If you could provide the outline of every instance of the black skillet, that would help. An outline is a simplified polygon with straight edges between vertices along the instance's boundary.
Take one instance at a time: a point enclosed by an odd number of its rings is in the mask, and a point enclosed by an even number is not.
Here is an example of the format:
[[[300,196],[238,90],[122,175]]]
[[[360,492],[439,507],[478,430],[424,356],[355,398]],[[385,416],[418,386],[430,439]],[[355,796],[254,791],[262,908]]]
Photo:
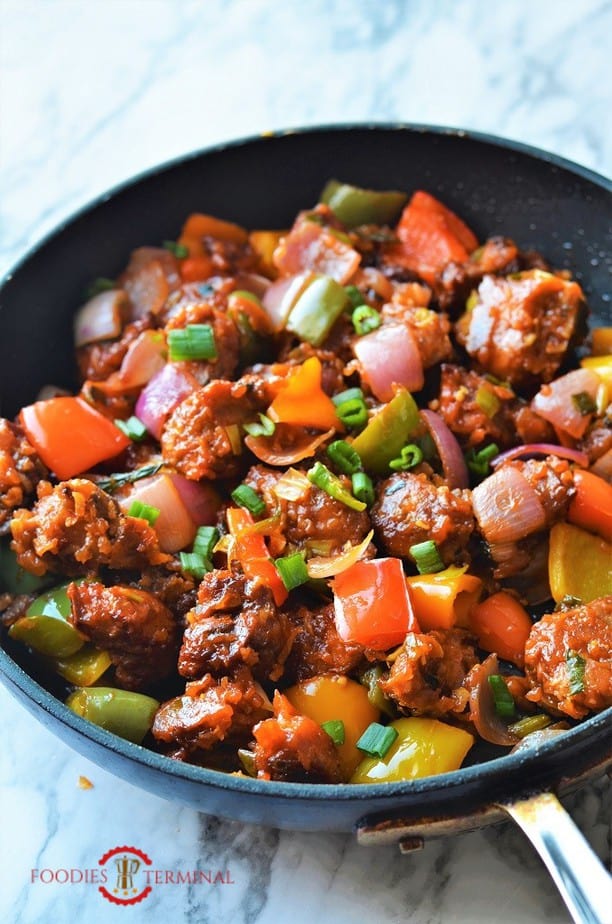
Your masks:
[[[109,193],[73,217],[39,245],[6,278],[0,293],[0,412],[9,418],[45,384],[74,385],[70,320],[92,278],[117,275],[133,247],[175,237],[187,213],[200,209],[253,228],[286,227],[299,209],[314,202],[328,177],[376,188],[427,189],[460,214],[481,238],[496,232],[513,238],[523,247],[541,250],[554,266],[569,268],[585,289],[596,323],[609,323],[612,264],[612,185],[605,178],[541,151],[483,135],[424,127],[360,125],[283,132],[212,148],[149,172]],[[612,765],[611,708],[538,748],[469,766],[452,773],[411,782],[354,786],[278,784],[231,776],[179,763],[117,738],[75,716],[19,665],[20,655],[4,637],[0,651],[0,668],[5,684],[34,715],[78,751],[138,786],[208,813],[290,829],[342,831],[355,830],[361,843],[399,841],[405,851],[432,837],[489,824],[510,814],[525,829],[551,870],[576,921],[605,922],[609,913],[607,875],[552,793],[575,786]]]

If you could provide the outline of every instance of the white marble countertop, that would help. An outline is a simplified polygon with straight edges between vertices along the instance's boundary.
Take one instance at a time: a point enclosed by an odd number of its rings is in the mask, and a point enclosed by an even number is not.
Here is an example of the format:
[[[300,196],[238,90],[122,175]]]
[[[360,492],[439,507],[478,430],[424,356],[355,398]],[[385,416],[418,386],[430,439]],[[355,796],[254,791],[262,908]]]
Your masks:
[[[612,172],[609,63],[612,5],[600,0],[518,0],[503,4],[447,0],[175,0],[0,0],[0,271],[4,269],[64,216],[113,184],[163,160],[218,141],[288,126],[367,120],[437,123],[488,131],[541,146],[605,173]],[[546,873],[522,834],[508,826],[433,843],[405,858],[393,849],[358,848],[352,836],[285,833],[219,820],[163,801],[109,775],[60,743],[1,688],[0,810],[0,920],[9,924],[63,924],[76,918],[90,922],[226,921],[238,924],[365,920],[442,924],[567,922],[568,916]],[[32,869],[94,868],[102,852],[120,844],[138,845],[163,869],[195,867],[229,870],[233,883],[213,886],[157,886],[142,904],[120,909],[104,901],[94,887],[31,882]],[[609,788],[600,781],[567,801],[576,819],[602,858],[609,849]],[[94,788],[79,788],[79,776],[88,777]]]

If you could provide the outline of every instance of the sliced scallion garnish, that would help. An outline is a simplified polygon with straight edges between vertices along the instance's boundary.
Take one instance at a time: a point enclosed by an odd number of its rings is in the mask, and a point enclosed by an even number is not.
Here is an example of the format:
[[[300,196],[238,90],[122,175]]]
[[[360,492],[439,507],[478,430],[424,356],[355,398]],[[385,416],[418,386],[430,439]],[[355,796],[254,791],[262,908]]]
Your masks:
[[[168,240],[163,241],[163,247],[174,255],[178,259],[184,259],[189,257],[189,249],[184,245],[174,241]]]
[[[398,731],[390,726],[384,726],[378,723],[371,723],[356,743],[357,748],[374,757],[384,758],[398,736]]]
[[[307,472],[307,476],[310,482],[323,490],[332,497],[352,509],[359,511],[365,510],[366,504],[356,498],[346,489],[344,485],[338,477],[332,474],[326,466],[320,462],[316,462],[314,466]]]
[[[212,566],[210,562],[200,554],[193,552],[189,553],[181,552],[180,555],[181,568],[183,572],[188,573],[200,581],[206,573],[212,570]]]
[[[584,680],[586,661],[578,652],[570,649],[566,653],[566,662],[570,685],[569,690],[571,696],[584,692]]]
[[[344,474],[350,475],[361,470],[362,466],[361,460],[357,452],[345,440],[336,440],[327,447],[327,454],[339,470]]]
[[[352,476],[352,492],[357,499],[364,502],[368,508],[374,503],[375,495],[372,480],[365,472],[355,472]]]
[[[263,436],[268,437],[273,435],[276,427],[274,422],[268,417],[261,412],[259,415],[259,423],[255,422],[244,424],[243,428],[250,436],[257,437]]]
[[[145,519],[153,527],[161,512],[159,508],[149,505],[138,500],[133,500],[128,510],[128,515],[136,518]]]
[[[345,728],[343,720],[330,720],[321,724],[321,728],[325,731],[336,745],[342,745],[345,741]]]
[[[136,416],[132,416],[125,421],[118,419],[114,421],[116,426],[129,438],[134,441],[137,442],[144,440],[147,435],[147,429],[143,422]]]
[[[506,718],[510,718],[514,716],[516,712],[515,702],[507,686],[505,679],[500,674],[493,674],[488,677],[488,682],[492,691],[496,713],[501,717]]]
[[[407,471],[419,465],[423,460],[423,453],[420,447],[416,444],[412,443],[402,448],[400,456],[390,461],[389,466],[393,471]]]
[[[169,357],[170,361],[212,360],[217,358],[217,353],[213,328],[208,324],[191,324],[184,328],[173,329],[168,332],[168,341]]]
[[[307,568],[301,553],[298,552],[291,555],[279,558],[274,561],[275,566],[287,590],[289,591],[301,585],[306,583],[309,579]]]
[[[253,488],[245,484],[241,484],[235,490],[231,492],[231,496],[235,503],[246,509],[255,516],[258,516],[265,512],[266,508],[265,502]]]
[[[351,318],[354,328],[357,334],[362,336],[377,329],[382,323],[380,313],[374,308],[365,304],[361,304],[353,310]]]
[[[433,540],[428,540],[412,545],[409,549],[409,553],[413,558],[420,574],[425,574],[434,573],[444,570],[444,564],[440,556],[437,546]]]

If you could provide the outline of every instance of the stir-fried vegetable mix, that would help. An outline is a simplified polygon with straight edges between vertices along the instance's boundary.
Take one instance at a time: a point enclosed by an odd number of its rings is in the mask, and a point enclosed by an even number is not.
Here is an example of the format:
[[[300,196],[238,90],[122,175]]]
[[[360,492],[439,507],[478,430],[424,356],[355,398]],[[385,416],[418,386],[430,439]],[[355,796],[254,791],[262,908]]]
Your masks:
[[[81,385],[77,396],[52,388],[0,426],[0,613],[13,645],[27,648],[32,668],[56,675],[70,710],[112,732],[180,760],[267,780],[369,783],[410,779],[457,769],[467,757],[472,763],[563,729],[612,703],[612,328],[599,328],[586,339],[588,309],[579,283],[505,237],[480,240],[461,218],[427,192],[373,191],[330,180],[316,205],[298,214],[291,228],[251,230],[206,214],[191,214],[177,238],[135,250],[118,279],[96,279],[74,322]]]

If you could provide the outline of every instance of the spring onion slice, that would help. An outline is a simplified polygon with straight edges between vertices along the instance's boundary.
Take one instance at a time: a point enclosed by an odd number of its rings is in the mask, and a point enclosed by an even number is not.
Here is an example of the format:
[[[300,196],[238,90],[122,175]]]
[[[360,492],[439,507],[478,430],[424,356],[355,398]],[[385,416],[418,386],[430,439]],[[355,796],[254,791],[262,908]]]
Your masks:
[[[475,474],[484,477],[490,473],[490,462],[498,455],[499,451],[497,444],[491,443],[477,452],[473,448],[468,452],[465,457],[468,469]]]
[[[444,565],[435,542],[431,540],[428,540],[423,542],[412,545],[409,549],[409,553],[413,558],[420,574],[429,574],[444,570]]]
[[[208,324],[191,324],[184,328],[178,328],[169,331],[167,336],[169,352],[169,360],[174,361],[184,361],[213,360],[217,358],[217,352],[213,328]]]
[[[354,328],[357,334],[361,336],[377,329],[382,323],[380,314],[376,309],[365,304],[361,304],[353,310],[351,318]]]
[[[321,724],[321,728],[325,731],[336,745],[342,745],[345,741],[345,731],[344,722],[341,720],[330,720]]]
[[[129,438],[135,442],[139,442],[145,439],[148,434],[145,424],[136,416],[132,416],[125,421],[118,419],[114,421],[115,425]]]
[[[371,507],[375,500],[375,496],[373,484],[371,479],[366,473],[358,471],[352,474],[352,490],[355,497],[359,500],[365,503],[367,507]]]
[[[231,492],[231,496],[235,503],[246,509],[255,516],[259,516],[266,511],[266,504],[256,491],[246,484],[241,484],[235,490]]]
[[[134,500],[131,504],[128,510],[128,516],[147,520],[148,523],[153,527],[161,512],[159,508],[144,503],[138,500]]]
[[[505,679],[500,674],[492,674],[487,678],[492,691],[496,713],[501,717],[506,718],[510,718],[514,716],[516,711],[514,700],[507,686]]]
[[[341,472],[348,475],[351,475],[361,470],[362,466],[361,460],[357,452],[345,440],[335,440],[327,449],[327,454]]]
[[[167,240],[163,242],[163,247],[174,255],[178,259],[184,259],[189,257],[189,249],[184,245],[174,241]]]
[[[187,553],[181,551],[180,558],[181,568],[183,572],[188,573],[200,581],[206,573],[212,570],[212,564],[203,556],[195,552]]]
[[[578,652],[570,649],[566,653],[566,662],[570,685],[569,690],[571,696],[584,692],[584,680],[586,661]]]
[[[323,490],[332,497],[344,504],[348,507],[357,511],[362,511],[366,509],[366,504],[353,496],[345,487],[338,477],[332,474],[328,468],[320,462],[316,462],[314,466],[307,472],[307,476],[310,482]]]
[[[388,466],[395,471],[407,471],[419,465],[423,460],[423,453],[420,447],[414,443],[403,447],[401,451],[400,456],[390,461]]]
[[[193,552],[201,556],[206,560],[210,561],[215,547],[219,539],[219,532],[217,528],[210,526],[202,526],[198,528],[193,545]]]
[[[356,743],[356,747],[371,756],[376,757],[384,758],[398,736],[397,730],[389,726],[384,726],[378,723],[371,723]]]
[[[243,428],[250,436],[257,437],[261,436],[268,437],[274,434],[276,427],[275,423],[268,417],[261,412],[259,415],[259,423],[256,422],[244,424]]]
[[[303,556],[298,552],[291,555],[279,558],[273,562],[287,590],[289,591],[305,583],[309,580],[309,574]]]

